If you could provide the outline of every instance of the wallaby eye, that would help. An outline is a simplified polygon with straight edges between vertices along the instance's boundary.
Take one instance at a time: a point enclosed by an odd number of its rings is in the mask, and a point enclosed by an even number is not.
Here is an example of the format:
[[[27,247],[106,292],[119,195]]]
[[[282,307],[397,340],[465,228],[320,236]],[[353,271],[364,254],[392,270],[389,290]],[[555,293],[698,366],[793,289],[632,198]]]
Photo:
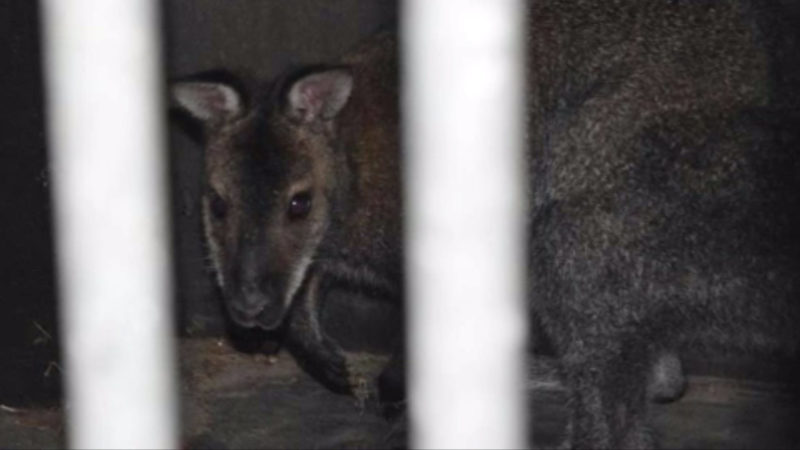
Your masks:
[[[213,218],[217,220],[221,220],[225,218],[227,214],[228,205],[226,201],[216,192],[212,190],[209,195],[209,206],[210,212]]]
[[[311,194],[308,192],[301,192],[296,194],[291,198],[288,209],[288,215],[290,219],[295,220],[305,218],[309,213],[311,209]]]

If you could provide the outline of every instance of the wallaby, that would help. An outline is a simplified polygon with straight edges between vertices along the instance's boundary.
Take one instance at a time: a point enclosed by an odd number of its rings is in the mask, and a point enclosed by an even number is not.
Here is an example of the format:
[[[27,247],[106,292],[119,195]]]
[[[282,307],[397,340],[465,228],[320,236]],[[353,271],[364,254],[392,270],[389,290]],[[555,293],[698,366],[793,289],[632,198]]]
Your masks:
[[[780,5],[743,0],[722,1],[542,0],[529,3],[528,20],[529,295],[532,315],[552,344],[571,398],[570,445],[579,448],[646,448],[656,445],[646,423],[647,396],[659,399],[659,384],[673,395],[684,386],[676,353],[684,346],[795,354],[797,345],[800,194],[797,71],[777,57],[798,54]],[[208,191],[204,203],[208,239],[231,317],[240,325],[274,328],[289,314],[289,337],[299,355],[337,358],[326,376],[353,391],[387,361],[350,354],[324,335],[319,319],[327,301],[354,297],[400,305],[402,297],[401,203],[399,177],[396,44],[385,34],[333,67],[318,67],[276,80],[247,107],[242,94],[221,84],[179,83],[172,88],[178,103],[205,124]]]
[[[171,90],[175,102],[204,124],[207,191],[203,200],[203,215],[211,256],[231,319],[239,325],[275,329],[288,316],[287,343],[297,358],[332,388],[349,391],[368,389],[395,349],[402,348],[402,236],[401,197],[398,147],[397,64],[394,37],[387,34],[373,38],[334,66],[308,68],[293,72],[265,86],[247,106],[244,94],[228,84],[193,81],[173,83]]]

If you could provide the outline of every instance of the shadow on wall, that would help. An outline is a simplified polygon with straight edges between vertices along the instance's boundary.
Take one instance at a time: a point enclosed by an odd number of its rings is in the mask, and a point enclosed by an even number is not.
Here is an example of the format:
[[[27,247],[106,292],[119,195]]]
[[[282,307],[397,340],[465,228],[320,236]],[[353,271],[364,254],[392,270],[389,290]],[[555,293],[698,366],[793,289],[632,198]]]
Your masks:
[[[33,403],[52,403],[58,398],[60,386],[56,317],[55,286],[50,219],[50,206],[45,144],[44,120],[38,15],[38,2],[1,2],[0,7],[0,45],[5,65],[0,74],[0,97],[3,101],[0,113],[0,179],[3,187],[0,191],[0,203],[4,208],[4,215],[0,225],[0,292],[2,305],[0,323],[0,405],[26,406]]]

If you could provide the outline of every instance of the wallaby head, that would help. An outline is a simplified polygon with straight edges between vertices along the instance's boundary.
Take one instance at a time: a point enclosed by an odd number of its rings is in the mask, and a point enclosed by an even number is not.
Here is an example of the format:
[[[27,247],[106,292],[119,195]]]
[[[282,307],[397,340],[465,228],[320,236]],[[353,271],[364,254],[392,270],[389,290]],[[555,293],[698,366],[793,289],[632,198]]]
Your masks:
[[[230,317],[239,325],[272,329],[280,325],[295,295],[302,285],[320,242],[331,221],[331,209],[347,186],[346,164],[336,145],[336,117],[348,102],[353,84],[351,76],[345,68],[330,68],[310,71],[275,83],[250,107],[246,106],[242,93],[228,84],[190,81],[175,83],[170,89],[174,102],[203,124],[206,143],[205,165],[206,187],[203,199],[203,215],[209,251]]]

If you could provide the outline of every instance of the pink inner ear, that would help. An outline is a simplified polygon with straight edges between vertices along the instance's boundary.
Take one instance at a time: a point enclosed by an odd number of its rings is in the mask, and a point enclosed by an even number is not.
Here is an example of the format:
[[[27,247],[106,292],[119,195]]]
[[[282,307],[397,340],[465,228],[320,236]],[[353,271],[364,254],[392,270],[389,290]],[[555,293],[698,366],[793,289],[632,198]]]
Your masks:
[[[203,89],[205,90],[204,97],[206,100],[206,104],[208,108],[217,111],[224,110],[226,107],[226,101],[224,96],[216,88],[208,87]]]
[[[198,90],[197,97],[203,108],[207,111],[210,116],[219,116],[229,111],[230,107],[224,94],[220,89],[214,86],[198,86],[196,89]]]
[[[205,121],[213,122],[226,120],[240,113],[241,104],[238,92],[231,87],[223,84],[202,82],[179,82],[170,87],[172,101],[196,118]]]
[[[350,91],[351,83],[344,71],[330,71],[309,75],[294,83],[288,94],[289,106],[289,113],[295,118],[309,123],[319,120],[328,120],[334,117],[346,102]]]
[[[322,96],[322,88],[321,83],[308,81],[301,87],[301,93],[302,103],[298,109],[301,114],[306,120],[310,120],[319,115],[323,105]]]

